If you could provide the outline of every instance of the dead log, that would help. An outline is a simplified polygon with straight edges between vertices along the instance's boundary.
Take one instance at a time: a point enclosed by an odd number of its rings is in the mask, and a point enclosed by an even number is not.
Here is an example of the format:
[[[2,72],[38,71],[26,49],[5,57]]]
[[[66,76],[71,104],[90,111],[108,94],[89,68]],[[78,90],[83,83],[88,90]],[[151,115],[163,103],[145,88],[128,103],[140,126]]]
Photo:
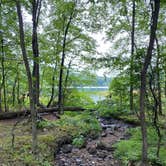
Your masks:
[[[0,120],[11,119],[18,118],[25,115],[26,116],[30,114],[30,110],[27,109],[27,110],[12,112],[1,112],[0,115]],[[51,113],[58,112],[59,108],[58,110],[58,107],[53,107],[51,108],[38,108],[37,111],[39,113]],[[77,111],[80,112],[78,111],[83,111],[87,110],[87,109],[80,107],[64,107],[64,111],[75,111],[73,112]],[[92,111],[94,110],[89,110]]]

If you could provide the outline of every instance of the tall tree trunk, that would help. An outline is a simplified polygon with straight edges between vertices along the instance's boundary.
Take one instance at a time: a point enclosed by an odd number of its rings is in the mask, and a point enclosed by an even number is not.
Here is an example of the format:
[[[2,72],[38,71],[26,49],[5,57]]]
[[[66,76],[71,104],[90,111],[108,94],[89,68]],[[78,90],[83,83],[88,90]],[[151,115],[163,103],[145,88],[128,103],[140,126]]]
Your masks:
[[[72,60],[69,61],[71,62],[69,62],[66,74],[64,85],[64,91],[63,98],[63,102],[66,102],[64,101],[67,93],[68,80],[70,72],[70,71]]]
[[[158,115],[159,111],[158,113],[159,100],[156,94],[155,93],[155,88],[151,88],[154,86],[152,86],[152,82],[154,78],[153,75],[153,71],[152,74],[150,74],[149,86],[154,100],[153,112],[154,110],[153,119],[153,124],[157,133],[158,137],[158,141],[157,146],[156,156],[159,157],[160,150],[160,146],[162,137],[159,124],[158,123]]]
[[[19,29],[20,39],[20,43],[23,59],[25,65],[28,81],[29,94],[30,102],[30,106],[32,122],[32,151],[34,155],[36,154],[37,150],[37,129],[36,124],[37,118],[37,114],[34,101],[35,94],[34,96],[33,82],[32,77],[28,60],[27,55],[25,43],[24,34],[23,22],[21,8],[20,1],[18,0],[16,0],[17,13],[19,22]]]
[[[63,86],[62,88],[63,84],[63,72],[64,68],[65,54],[66,56],[65,52],[66,46],[66,41],[68,32],[72,19],[73,19],[74,9],[73,10],[71,14],[68,22],[65,28],[64,36],[63,39],[62,52],[62,56],[60,68],[59,80],[59,84],[58,97],[58,101],[59,113],[62,114],[63,114]]]
[[[166,69],[165,71],[165,78],[164,83],[165,81],[164,85],[165,83],[164,88],[164,93],[166,98]]]
[[[20,95],[20,78],[19,73],[18,71],[18,75],[17,86],[17,103],[20,104],[20,97],[19,99]]]
[[[32,20],[33,24],[32,37],[32,43],[33,59],[34,57],[33,62],[33,75],[32,73],[34,81],[33,82],[34,92],[35,98],[34,98],[36,106],[37,105],[39,105],[39,101],[40,85],[40,81],[39,64],[39,57],[38,40],[37,29],[38,25],[39,15],[40,15],[41,3],[42,0],[33,0],[32,3]]]
[[[3,91],[3,95],[4,109],[6,113],[7,111],[7,105],[6,90],[6,78],[5,73],[4,58],[5,56],[4,47],[3,32],[1,34],[1,59],[2,73],[2,83]]]
[[[135,26],[135,0],[133,0],[132,3],[133,3],[133,7],[131,8],[133,8],[132,17],[132,24],[131,39],[131,54],[130,69],[130,111],[133,112],[133,66],[134,52],[134,40]]]
[[[147,54],[146,54],[143,66],[141,73],[141,79],[140,96],[140,117],[141,123],[142,141],[142,166],[146,166],[148,161],[147,154],[148,145],[147,144],[147,132],[145,119],[145,101],[146,83],[146,79],[147,71],[148,67],[151,62],[152,55],[152,51],[154,46],[154,43],[156,35],[157,25],[159,12],[160,6],[160,0],[154,0],[154,6],[152,3],[152,20],[150,34],[150,38],[149,45],[147,50]]]
[[[12,105],[15,106],[16,97],[16,93],[15,90],[16,92],[16,87],[18,83],[19,73],[19,62],[17,65],[16,72],[16,76],[15,77],[13,86],[12,91]]]
[[[0,29],[2,29],[2,0],[0,0]],[[0,112],[2,112],[2,83],[0,83]],[[2,34],[1,33],[4,33],[1,31],[0,30],[0,37],[3,37],[1,36]],[[1,58],[2,56],[2,49],[1,51]],[[2,79],[2,77],[0,74],[0,79]],[[2,42],[1,41],[1,43],[2,43]],[[2,48],[2,47],[1,46],[1,48]]]
[[[53,70],[52,81],[51,95],[49,102],[48,101],[47,107],[51,107],[50,106],[54,98],[55,92],[55,80],[56,66],[58,65],[55,65]]]
[[[156,63],[157,77],[157,85],[158,99],[158,110],[160,115],[162,115],[162,107],[161,94],[161,90],[160,75],[160,65],[159,67],[160,63],[159,65],[160,61],[160,49],[157,37],[156,38],[157,52],[157,59]]]

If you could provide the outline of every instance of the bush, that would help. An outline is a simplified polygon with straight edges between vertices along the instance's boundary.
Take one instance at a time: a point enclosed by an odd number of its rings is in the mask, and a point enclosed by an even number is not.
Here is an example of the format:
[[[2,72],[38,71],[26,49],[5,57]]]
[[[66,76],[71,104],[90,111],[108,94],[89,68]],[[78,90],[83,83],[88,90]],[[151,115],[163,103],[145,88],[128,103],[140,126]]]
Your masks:
[[[87,135],[92,137],[94,138],[98,136],[101,130],[101,127],[98,121],[94,116],[90,115],[90,113],[86,112],[82,112],[84,113],[80,113],[74,116],[71,116],[63,115],[59,121],[58,120],[56,124],[60,126],[72,126],[76,128],[79,132],[77,132],[77,136],[76,137],[80,135],[87,136]],[[69,112],[68,115],[70,114]]]
[[[73,89],[66,97],[65,101],[65,105],[70,106],[80,106],[86,108],[93,107],[91,106],[95,104],[94,103],[92,99],[91,99],[89,95],[88,96],[85,92],[81,92],[77,90],[75,90]]]
[[[116,116],[129,114],[129,110],[125,109],[122,109],[121,106],[120,106],[116,103],[113,101],[109,99],[105,99],[107,100],[104,100],[100,102],[98,102],[97,108],[96,106],[99,116],[104,117],[109,117],[113,116],[117,117]]]
[[[85,138],[85,137],[81,135],[78,137],[74,138],[72,143],[75,147],[80,148],[84,147],[85,145],[85,141],[86,143]]]
[[[116,148],[116,150],[114,154],[118,159],[122,160],[123,164],[126,165],[130,162],[129,161],[135,162],[139,162],[141,159],[141,152],[142,144],[141,133],[140,128],[133,128],[135,129],[130,129],[129,133],[133,135],[132,136],[129,140],[123,140],[114,145]],[[160,156],[161,157],[157,158],[156,154],[157,138],[158,140],[157,135],[154,129],[152,128],[148,128],[148,146],[149,144],[148,158],[151,165],[158,166],[163,165],[161,166],[166,166],[166,157],[165,159],[166,153],[166,149],[164,143],[165,140],[164,140],[160,143],[164,145],[162,146],[161,147],[160,152]]]

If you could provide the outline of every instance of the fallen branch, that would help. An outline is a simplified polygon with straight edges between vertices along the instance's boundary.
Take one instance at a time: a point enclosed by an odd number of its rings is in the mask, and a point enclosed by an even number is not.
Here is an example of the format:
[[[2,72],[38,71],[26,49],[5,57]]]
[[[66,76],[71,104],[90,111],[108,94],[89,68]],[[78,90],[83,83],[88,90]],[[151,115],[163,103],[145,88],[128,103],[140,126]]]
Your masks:
[[[30,114],[30,110],[27,109],[27,110],[12,112],[8,112],[0,113],[0,120],[10,119],[19,118],[24,115],[26,116]],[[51,113],[58,112],[59,108],[58,110],[58,107],[53,107],[51,108],[38,108],[37,111],[39,113]],[[75,111],[73,112],[77,111],[76,112],[88,110],[89,109],[87,109],[80,107],[64,107],[64,111]],[[94,110],[89,110],[92,111]]]

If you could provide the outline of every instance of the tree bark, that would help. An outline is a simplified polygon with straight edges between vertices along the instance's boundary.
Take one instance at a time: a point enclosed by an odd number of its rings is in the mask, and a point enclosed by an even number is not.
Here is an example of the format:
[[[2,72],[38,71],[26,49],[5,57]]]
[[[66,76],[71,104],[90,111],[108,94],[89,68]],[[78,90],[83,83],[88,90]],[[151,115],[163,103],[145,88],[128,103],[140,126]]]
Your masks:
[[[17,64],[16,72],[16,76],[15,77],[13,86],[12,91],[12,105],[15,106],[16,97],[16,93],[15,90],[16,92],[16,87],[18,83],[19,73],[19,64]]]
[[[134,41],[135,27],[135,0],[133,0],[132,3],[133,3],[133,7],[131,8],[133,8],[132,15],[132,24],[131,39],[131,54],[130,69],[130,111],[133,112],[133,66],[134,52]]]
[[[74,9],[73,10],[69,18],[69,20],[65,28],[65,30],[63,39],[62,52],[62,56],[60,68],[59,81],[59,86],[58,95],[58,99],[59,113],[62,114],[63,114],[63,86],[62,88],[63,84],[63,74],[64,68],[65,54],[66,56],[65,52],[66,46],[66,41],[68,32],[72,19],[73,19]]]
[[[153,112],[154,110],[153,120],[153,124],[157,133],[158,137],[158,141],[157,146],[156,156],[159,157],[160,149],[161,140],[162,136],[160,131],[160,127],[158,123],[158,114],[159,114],[158,110],[159,104],[159,100],[156,94],[155,93],[155,88],[153,88],[152,83],[153,79],[154,79],[153,75],[153,71],[151,75],[150,73],[150,78],[149,85],[154,101]]]
[[[72,60],[69,61],[71,62],[69,62],[67,70],[64,84],[64,88],[63,101],[65,103],[64,99],[65,99],[67,92],[68,80],[70,72],[70,71]]]
[[[1,59],[2,73],[2,83],[3,91],[3,95],[4,109],[6,113],[7,111],[7,105],[6,90],[6,78],[5,73],[4,58],[5,55],[4,50],[4,43],[3,36],[3,32],[1,32]]]
[[[52,81],[51,95],[50,99],[47,105],[47,107],[51,107],[50,106],[54,98],[55,92],[55,78],[56,66],[58,65],[55,65],[53,70]]]
[[[37,126],[36,128],[37,113],[35,108],[34,97],[35,97],[34,94],[33,84],[32,77],[28,60],[27,55],[25,43],[24,33],[23,22],[21,8],[20,1],[18,0],[16,0],[16,4],[17,12],[19,23],[19,31],[20,39],[20,43],[23,59],[25,65],[28,81],[29,94],[30,102],[30,107],[32,122],[32,151],[34,155],[36,154],[37,150]]]
[[[32,37],[32,43],[33,59],[33,73],[32,75],[34,80],[33,82],[34,92],[35,98],[34,96],[35,104],[38,105],[39,105],[39,101],[40,85],[40,81],[39,64],[39,55],[38,42],[38,38],[37,31],[39,15],[40,15],[41,3],[42,0],[33,0],[32,3],[32,20],[33,24]]]
[[[10,119],[19,118],[24,115],[26,116],[30,114],[31,114],[31,110],[27,110],[29,109],[26,110],[13,112],[6,112],[0,113],[0,120]],[[55,113],[59,112],[59,108],[57,107],[53,107],[49,108],[41,108],[37,109],[37,111],[39,114],[42,113],[40,114],[45,113]],[[66,107],[68,106],[64,107],[64,111],[67,111],[80,112],[87,110],[91,111],[95,111],[96,110],[90,109],[91,110],[80,107]]]
[[[162,115],[162,107],[161,94],[161,90],[160,75],[160,65],[159,67],[160,63],[159,65],[160,61],[160,49],[157,37],[156,36],[156,40],[157,52],[157,59],[156,63],[157,77],[157,85],[158,99],[158,110],[160,115]]]
[[[154,0],[154,7],[152,3],[152,20],[150,32],[150,38],[149,45],[147,50],[147,54],[146,54],[143,66],[141,73],[141,79],[140,96],[140,116],[141,124],[142,142],[142,166],[146,166],[148,162],[147,149],[148,149],[147,138],[147,133],[146,124],[145,119],[146,121],[145,112],[145,101],[146,83],[146,79],[147,71],[148,67],[151,62],[152,55],[152,51],[154,46],[154,43],[156,35],[157,25],[159,12],[160,6],[160,0]]]

